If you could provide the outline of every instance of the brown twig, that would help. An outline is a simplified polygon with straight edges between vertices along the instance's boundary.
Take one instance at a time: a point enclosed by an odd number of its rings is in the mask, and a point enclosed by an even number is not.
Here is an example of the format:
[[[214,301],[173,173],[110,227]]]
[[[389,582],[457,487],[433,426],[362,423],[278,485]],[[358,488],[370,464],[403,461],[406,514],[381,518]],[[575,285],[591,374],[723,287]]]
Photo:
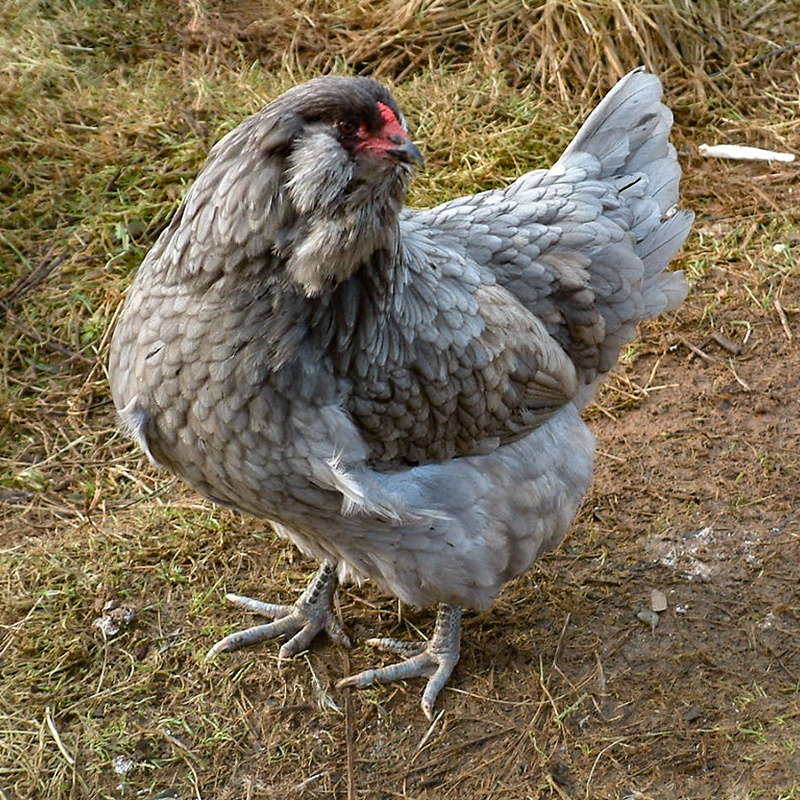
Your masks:
[[[351,690],[345,690],[344,695],[345,736],[346,756],[347,800],[356,800],[357,794],[355,771],[355,733],[353,699],[353,694]],[[349,656],[346,650],[342,647],[341,656],[343,669],[342,674],[349,675],[351,670]],[[338,596],[335,601],[337,615],[341,622],[341,610]]]
[[[690,350],[692,354],[697,356],[709,363],[716,363],[717,359],[716,359],[691,343],[684,337],[679,337],[679,341]]]
[[[716,332],[712,332],[710,336],[710,340],[715,342],[719,347],[733,355],[740,355],[742,351],[742,346],[720,333]]]
[[[22,277],[10,288],[0,291],[0,310],[6,308],[9,303],[18,300],[41,283],[57,268],[64,262],[66,256],[62,255],[52,259],[47,258],[37,267]],[[22,258],[22,254],[3,236],[3,239]]]

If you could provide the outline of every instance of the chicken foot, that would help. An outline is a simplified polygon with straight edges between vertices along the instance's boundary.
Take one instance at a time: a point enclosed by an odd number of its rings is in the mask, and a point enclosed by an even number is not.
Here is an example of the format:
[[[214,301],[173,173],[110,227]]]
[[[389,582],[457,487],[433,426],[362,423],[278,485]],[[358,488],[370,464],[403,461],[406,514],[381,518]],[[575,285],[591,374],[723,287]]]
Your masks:
[[[211,658],[221,652],[231,652],[247,646],[283,635],[290,637],[282,646],[279,652],[279,658],[289,658],[307,649],[317,634],[324,630],[335,643],[350,648],[350,642],[333,610],[333,597],[338,585],[335,564],[326,561],[321,566],[301,596],[291,605],[274,604],[235,594],[227,594],[226,599],[237,607],[252,613],[272,618],[273,622],[255,626],[227,635],[213,646],[206,657]]]
[[[448,680],[459,659],[462,609],[458,606],[441,604],[438,611],[433,636],[427,644],[391,639],[370,639],[366,643],[381,650],[407,657],[404,661],[382,668],[366,670],[337,682],[337,688],[348,687],[364,688],[375,682],[389,682],[416,677],[427,677],[428,681],[421,702],[422,708],[428,719],[432,720],[435,701]]]

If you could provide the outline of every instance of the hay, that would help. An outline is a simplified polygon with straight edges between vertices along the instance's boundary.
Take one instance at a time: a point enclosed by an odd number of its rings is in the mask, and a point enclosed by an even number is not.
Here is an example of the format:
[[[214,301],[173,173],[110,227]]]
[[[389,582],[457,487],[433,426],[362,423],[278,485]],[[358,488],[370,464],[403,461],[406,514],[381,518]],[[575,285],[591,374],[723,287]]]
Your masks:
[[[335,0],[306,0],[299,4],[286,0],[215,0],[204,4],[191,0],[192,18],[186,28],[187,41],[199,47],[239,45],[267,69],[329,71],[343,68],[400,82],[420,70],[479,63],[483,69],[507,72],[515,85],[534,83],[563,102],[588,101],[598,92],[603,92],[628,70],[642,63],[675,87],[684,86],[697,100],[706,100],[709,76],[719,76],[756,58],[769,58],[796,33],[797,1],[780,4],[767,0],[751,3],[729,3],[716,0],[645,2],[634,0],[543,0],[536,2],[469,0],[448,3],[443,0],[364,0],[358,3],[342,3]],[[786,34],[779,43],[764,32]]]

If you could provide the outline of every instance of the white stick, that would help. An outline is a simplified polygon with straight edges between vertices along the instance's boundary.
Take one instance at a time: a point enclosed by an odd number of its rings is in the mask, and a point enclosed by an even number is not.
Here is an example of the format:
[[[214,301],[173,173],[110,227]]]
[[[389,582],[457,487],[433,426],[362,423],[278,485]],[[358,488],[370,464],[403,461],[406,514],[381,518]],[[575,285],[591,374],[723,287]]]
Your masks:
[[[767,150],[748,146],[734,145],[717,145],[699,144],[698,151],[703,157],[711,157],[744,160],[793,162],[796,158],[795,154]]]

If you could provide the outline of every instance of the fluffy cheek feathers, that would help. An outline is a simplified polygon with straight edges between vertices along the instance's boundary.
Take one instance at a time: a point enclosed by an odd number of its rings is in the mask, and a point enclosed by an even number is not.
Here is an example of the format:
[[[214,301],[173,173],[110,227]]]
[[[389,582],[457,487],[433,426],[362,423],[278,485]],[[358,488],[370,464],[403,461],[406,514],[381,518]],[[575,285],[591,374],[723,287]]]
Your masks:
[[[311,215],[323,209],[335,208],[340,203],[353,177],[353,165],[344,154],[340,145],[322,128],[317,128],[298,140],[289,160],[288,179],[286,186],[291,203],[300,215]]]

